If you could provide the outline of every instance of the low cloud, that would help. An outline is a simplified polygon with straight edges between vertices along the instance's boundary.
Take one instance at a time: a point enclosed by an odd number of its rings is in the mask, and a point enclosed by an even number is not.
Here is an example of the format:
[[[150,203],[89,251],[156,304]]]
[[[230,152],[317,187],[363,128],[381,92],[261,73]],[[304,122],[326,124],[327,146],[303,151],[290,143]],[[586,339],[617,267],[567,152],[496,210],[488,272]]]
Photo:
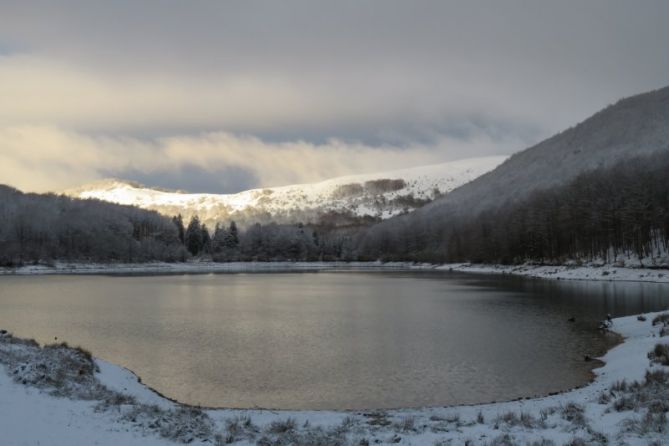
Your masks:
[[[0,95],[7,106],[0,107],[0,125],[45,124],[80,130],[93,130],[124,133],[141,132],[157,129],[211,127],[225,124],[226,128],[256,131],[278,127],[306,119],[308,106],[299,92],[290,84],[252,76],[230,75],[205,82],[201,80],[177,78],[155,73],[138,73],[131,76],[110,76],[42,57],[20,54],[0,58]],[[312,111],[310,115],[312,120],[316,117]]]
[[[102,176],[112,178],[120,178],[137,182],[154,187],[171,190],[177,189],[194,193],[232,193],[253,188],[260,184],[257,174],[248,167],[230,166],[213,170],[187,163],[177,168],[171,169],[144,171],[136,169],[118,170],[117,171],[104,169],[100,171]]]
[[[121,177],[126,176],[148,182],[161,176],[175,182],[153,181],[153,185],[202,190],[206,184],[218,188],[211,192],[232,192],[250,187],[264,187],[318,181],[336,176],[402,168],[476,156],[486,148],[494,145],[500,153],[510,153],[518,147],[518,141],[509,140],[501,144],[484,136],[466,140],[442,138],[430,145],[392,146],[375,146],[331,140],[321,144],[299,141],[277,143],[264,141],[256,137],[220,132],[152,139],[121,137],[92,136],[48,126],[20,126],[0,128],[0,182],[29,191],[57,191],[114,174]],[[184,173],[196,172],[200,177],[200,184],[186,182]],[[228,182],[219,180],[222,175],[227,176]]]
[[[459,138],[475,136],[471,133],[484,133],[491,137],[512,135],[526,142],[534,141],[550,132],[540,119],[545,117],[520,102],[513,93],[501,94],[493,86],[451,67],[447,77],[438,71],[425,73],[415,66],[397,67],[388,73],[366,66],[339,72],[311,70],[308,75],[290,70],[277,71],[261,70],[251,72],[228,70],[215,74],[196,76],[177,73],[136,72],[120,75],[115,72],[107,73],[39,55],[19,53],[0,57],[0,96],[8,107],[0,107],[0,126],[48,125],[77,131],[153,137],[168,134],[190,134],[221,129],[236,134],[250,134],[274,141],[302,139],[321,142],[330,138],[363,142],[370,145],[394,144],[399,145],[432,141],[444,135]]]
[[[465,158],[515,152],[580,121],[619,98],[666,85],[669,58],[657,56],[667,53],[669,2],[613,2],[609,0],[544,2],[509,0],[502,9],[494,0],[463,2],[341,1],[324,4],[309,1],[209,3],[133,1],[93,2],[81,0],[39,2],[3,1],[0,33],[0,181],[29,190],[53,190],[112,175],[175,188],[224,191],[324,179],[329,177]]]

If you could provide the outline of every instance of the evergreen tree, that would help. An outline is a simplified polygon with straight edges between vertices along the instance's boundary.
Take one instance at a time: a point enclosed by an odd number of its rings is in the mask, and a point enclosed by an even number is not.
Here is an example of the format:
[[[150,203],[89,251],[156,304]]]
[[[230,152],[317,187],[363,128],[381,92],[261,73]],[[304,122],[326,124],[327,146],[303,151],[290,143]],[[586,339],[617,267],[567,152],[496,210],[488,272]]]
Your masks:
[[[211,251],[211,238],[209,232],[209,231],[205,224],[201,224],[201,236],[202,240],[201,251],[205,253],[210,253]]]
[[[203,245],[203,240],[202,238],[203,234],[199,218],[196,214],[192,218],[185,232],[185,242],[186,248],[190,251],[193,256],[199,254],[202,249]]]
[[[235,221],[231,221],[227,234],[226,242],[225,246],[228,248],[235,249],[239,246],[239,238],[238,229]]]
[[[212,238],[212,253],[217,254],[221,253],[224,249],[225,243],[227,236],[227,232],[225,228],[218,223],[216,223],[214,234]]]
[[[179,214],[171,219],[177,228],[178,237],[182,245],[183,243],[184,245],[185,230],[183,222],[183,219],[181,214]]]

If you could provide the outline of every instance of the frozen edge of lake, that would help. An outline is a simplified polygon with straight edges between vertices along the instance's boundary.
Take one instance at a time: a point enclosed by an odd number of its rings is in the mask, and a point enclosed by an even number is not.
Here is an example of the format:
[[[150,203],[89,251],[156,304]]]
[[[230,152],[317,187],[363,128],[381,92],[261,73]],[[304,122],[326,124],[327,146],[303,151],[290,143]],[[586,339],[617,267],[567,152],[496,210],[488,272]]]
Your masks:
[[[404,262],[380,262],[232,262],[228,263],[206,262],[166,263],[161,262],[147,263],[112,263],[106,264],[57,262],[53,266],[39,265],[29,265],[17,268],[0,268],[0,275],[18,275],[117,274],[191,274],[224,273],[301,272],[337,270],[382,271],[411,270],[430,270],[493,274],[505,274],[548,279],[569,280],[623,281],[669,283],[669,269],[663,268],[633,267],[625,267],[603,264],[587,264],[582,266],[566,265],[551,266],[526,264],[518,265],[494,265],[463,263],[443,264],[435,264]]]
[[[249,417],[260,432],[253,438],[242,430],[234,439],[236,444],[253,444],[264,434],[271,440],[281,441],[281,436],[290,435],[307,440],[319,432],[329,435],[339,435],[351,444],[359,444],[363,439],[371,443],[432,444],[451,441],[463,445],[468,439],[474,444],[484,444],[507,435],[514,442],[522,443],[549,440],[557,444],[565,444],[578,437],[590,443],[599,432],[611,443],[623,441],[631,445],[648,444],[652,441],[666,442],[669,436],[666,431],[642,434],[626,429],[628,420],[640,419],[642,413],[607,411],[611,404],[600,404],[599,397],[615,383],[622,380],[633,381],[643,380],[646,369],[669,369],[668,367],[650,364],[647,354],[660,339],[658,333],[660,326],[651,326],[655,312],[642,322],[635,316],[614,319],[613,330],[624,337],[624,342],[603,355],[604,366],[596,370],[593,382],[583,387],[552,396],[480,405],[375,411],[299,411],[285,410],[209,409],[204,411],[224,440],[229,433],[228,422],[236,417]],[[16,383],[8,374],[0,374],[0,429],[4,444],[139,444],[163,444],[171,442],[160,437],[154,428],[140,421],[134,423],[120,418],[115,411],[95,411],[96,402],[53,397],[41,390]],[[157,406],[166,411],[175,410],[183,406],[161,396],[141,383],[132,371],[96,358],[99,369],[96,378],[108,388],[134,397],[138,403]],[[547,416],[538,427],[499,421],[507,414],[529,414],[537,421],[542,410]],[[583,406],[586,425],[578,425],[560,415],[570,402]],[[295,420],[296,429],[286,432],[269,432],[288,418]],[[119,414],[125,409],[118,407]],[[206,441],[199,444],[212,444]]]
[[[664,268],[632,267],[623,267],[604,264],[578,266],[564,265],[553,266],[525,264],[519,265],[494,265],[463,263],[437,265],[433,269],[482,274],[505,274],[536,278],[559,280],[621,281],[638,282],[669,283],[669,269]]]
[[[43,265],[28,265],[16,268],[0,268],[0,275],[48,275],[52,274],[61,275],[72,274],[76,275],[83,274],[195,274],[218,273],[271,272],[292,272],[346,269],[367,270],[429,269],[435,268],[437,265],[415,264],[407,262],[256,262],[217,262],[203,261],[199,262],[168,263],[162,262],[136,263],[75,263],[57,262],[51,266]]]

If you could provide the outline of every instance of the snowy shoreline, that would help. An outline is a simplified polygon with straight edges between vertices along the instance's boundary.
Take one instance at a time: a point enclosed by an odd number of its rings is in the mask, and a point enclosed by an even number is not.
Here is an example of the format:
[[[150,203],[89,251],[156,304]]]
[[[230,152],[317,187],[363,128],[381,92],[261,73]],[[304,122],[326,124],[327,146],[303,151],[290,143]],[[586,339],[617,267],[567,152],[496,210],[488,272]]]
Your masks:
[[[503,274],[554,280],[578,280],[601,281],[619,281],[665,283],[669,283],[669,269],[652,267],[624,267],[605,264],[593,264],[580,266],[572,265],[559,265],[555,266],[526,264],[520,265],[491,265],[463,263],[438,265],[434,268],[438,270],[484,274]]]
[[[651,406],[641,401],[631,408],[619,402],[636,401],[630,395],[648,387],[628,385],[634,381],[656,384],[644,378],[647,370],[666,372],[661,383],[647,391],[661,400],[659,404],[669,404],[669,367],[653,363],[647,355],[658,342],[669,343],[669,337],[659,337],[663,324],[652,325],[653,318],[662,313],[653,313],[641,318],[631,316],[614,319],[612,329],[625,339],[603,356],[604,366],[594,370],[595,379],[585,386],[550,396],[487,404],[409,409],[357,411],[312,411],[245,409],[207,409],[193,408],[165,398],[143,384],[132,371],[93,357],[97,371],[83,385],[79,380],[82,371],[72,377],[74,384],[53,386],[35,377],[68,362],[77,351],[70,348],[44,348],[6,334],[0,335],[0,362],[8,373],[0,373],[0,423],[4,444],[153,444],[169,444],[175,441],[196,444],[257,444],[370,444],[374,443],[425,444],[533,444],[545,445],[622,443],[632,445],[665,444],[669,439],[669,425],[665,412],[651,414]],[[48,361],[44,359],[45,352],[62,354],[67,361]]]
[[[49,386],[30,385],[32,374],[43,362],[39,353],[49,349],[23,345],[27,341],[4,342],[9,336],[0,337],[0,358],[8,373],[0,373],[0,424],[6,444],[48,444],[56,440],[65,444],[88,444],[93,438],[101,444],[165,444],[175,440],[197,444],[226,443],[253,444],[263,438],[273,444],[287,444],[281,439],[296,440],[298,444],[309,444],[310,439],[337,438],[347,444],[391,443],[408,444],[463,444],[468,440],[475,444],[511,444],[533,442],[540,444],[567,444],[577,438],[596,445],[605,438],[610,442],[623,440],[628,444],[648,444],[669,439],[669,430],[642,432],[633,427],[642,422],[641,410],[613,410],[615,397],[625,394],[622,390],[610,390],[622,382],[642,381],[647,369],[669,371],[669,367],[652,364],[647,355],[658,341],[661,324],[653,326],[652,319],[661,313],[653,313],[640,320],[634,315],[613,320],[613,329],[626,339],[603,356],[604,366],[595,370],[595,380],[586,386],[551,396],[488,404],[377,411],[313,411],[234,409],[193,409],[163,397],[144,385],[132,371],[98,359],[92,359],[98,367],[94,379],[105,389],[118,394],[109,400],[121,403],[48,395]],[[22,367],[5,359],[21,349],[33,349],[33,356],[28,355]],[[173,430],[157,429],[160,424],[156,419],[179,424],[178,432],[187,431],[186,436],[169,437]],[[208,427],[202,432],[203,419]],[[27,375],[28,385],[21,384]],[[491,443],[504,440],[508,443]]]
[[[608,264],[560,265],[555,266],[526,264],[518,265],[493,265],[464,263],[438,264],[403,262],[237,262],[222,263],[202,261],[204,262],[166,263],[162,262],[146,263],[109,263],[105,264],[87,263],[72,263],[58,262],[50,266],[44,265],[31,265],[15,268],[0,268],[0,275],[26,275],[133,274],[198,274],[221,273],[306,272],[337,270],[375,271],[421,270],[449,271],[470,273],[513,275],[535,278],[558,280],[634,281],[642,282],[669,283],[669,267],[639,267],[617,266]]]
[[[119,274],[186,274],[276,272],[290,272],[357,269],[358,270],[432,269],[437,265],[417,265],[407,262],[287,262],[217,262],[203,261],[199,262],[167,263],[163,262],[141,263],[108,263],[104,264],[92,263],[71,263],[57,262],[53,266],[41,265],[29,265],[16,268],[0,268],[0,275],[40,275]]]

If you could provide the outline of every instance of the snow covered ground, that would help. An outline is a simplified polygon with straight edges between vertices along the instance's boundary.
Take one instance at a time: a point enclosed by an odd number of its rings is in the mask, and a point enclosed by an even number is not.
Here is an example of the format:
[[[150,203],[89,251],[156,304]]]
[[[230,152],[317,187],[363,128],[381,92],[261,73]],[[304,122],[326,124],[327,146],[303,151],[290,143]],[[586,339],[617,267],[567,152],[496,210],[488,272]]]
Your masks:
[[[532,265],[486,265],[463,263],[461,264],[448,264],[437,266],[436,269],[463,272],[494,274],[508,274],[531,277],[560,280],[583,280],[616,281],[653,282],[665,283],[669,282],[669,269],[663,268],[640,268],[622,267],[610,265],[587,265],[583,266],[567,265],[552,266]]]
[[[38,275],[61,274],[180,274],[191,273],[195,274],[206,273],[268,272],[313,271],[333,269],[380,270],[419,269],[434,268],[434,265],[422,264],[414,264],[407,262],[390,262],[386,263],[376,262],[231,262],[227,263],[206,261],[197,262],[169,263],[162,262],[142,263],[75,263],[57,262],[52,265],[28,265],[16,268],[0,268],[0,275]]]
[[[431,444],[511,445],[515,444],[560,445],[601,444],[656,445],[669,444],[669,368],[650,360],[648,354],[659,343],[669,344],[669,337],[659,337],[665,323],[652,324],[658,313],[614,319],[612,329],[626,339],[604,356],[605,365],[595,371],[596,379],[586,387],[547,397],[481,405],[380,411],[298,411],[203,409],[187,407],[163,398],[140,383],[130,371],[98,359],[91,358],[84,352],[64,346],[41,347],[31,342],[0,332],[0,392],[0,443],[4,445],[135,445],[169,444],[175,442],[198,444],[278,444],[361,445],[378,443],[414,445]]]

